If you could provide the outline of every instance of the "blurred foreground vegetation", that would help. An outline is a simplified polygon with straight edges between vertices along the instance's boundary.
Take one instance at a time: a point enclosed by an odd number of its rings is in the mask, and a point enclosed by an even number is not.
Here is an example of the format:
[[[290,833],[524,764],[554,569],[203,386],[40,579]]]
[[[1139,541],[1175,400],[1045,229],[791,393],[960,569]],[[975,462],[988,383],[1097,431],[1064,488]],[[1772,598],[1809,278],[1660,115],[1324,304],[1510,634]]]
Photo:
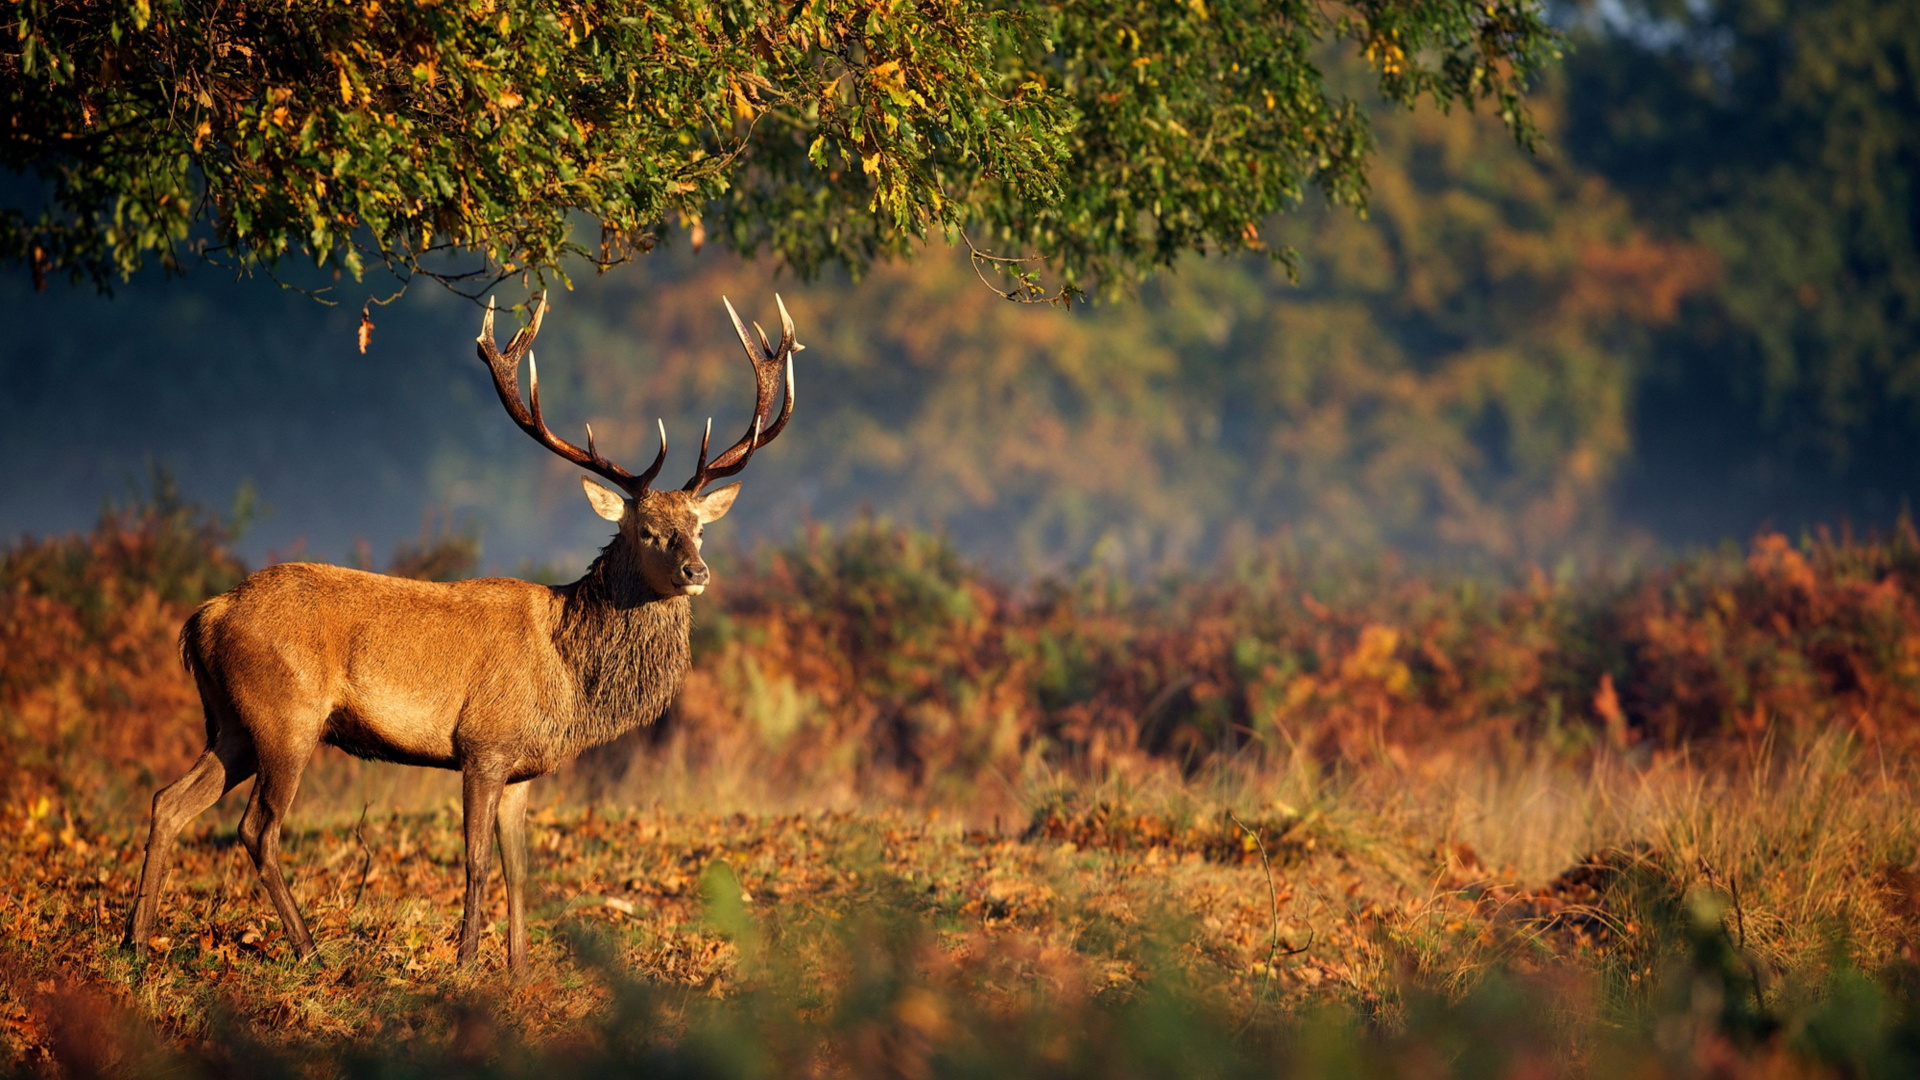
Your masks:
[[[1137,852],[939,825],[908,815],[695,816],[543,814],[535,826],[546,904],[537,912],[533,969],[523,979],[451,970],[456,814],[395,817],[298,833],[288,855],[323,947],[317,964],[288,958],[236,846],[206,835],[184,848],[177,907],[149,965],[133,966],[98,927],[97,909],[124,888],[133,850],[54,835],[30,819],[0,847],[11,869],[39,863],[9,921],[0,1002],[1,1071],[21,1076],[393,1076],[1058,1077],[1902,1077],[1920,1065],[1920,1012],[1910,948],[1891,957],[1828,932],[1808,956],[1781,957],[1781,916],[1795,915],[1795,893],[1747,877],[1736,894],[1683,861],[1701,848],[1599,852],[1543,884],[1526,887],[1459,854],[1381,842],[1350,791],[1335,799],[1344,828],[1308,828],[1347,841],[1275,861],[1282,892],[1270,906],[1259,863],[1234,866],[1170,840]],[[1910,884],[1878,885],[1852,905],[1823,890],[1821,913],[1867,916],[1867,932],[1912,933]],[[1739,825],[1763,825],[1768,813],[1748,803]]]
[[[323,948],[319,964],[294,964],[232,832],[235,799],[189,831],[150,963],[135,965],[116,945],[143,838],[143,800],[198,751],[199,708],[172,648],[190,606],[245,571],[228,546],[237,521],[211,517],[162,490],[151,500],[107,513],[90,534],[14,544],[0,560],[0,870],[12,885],[0,916],[0,1043],[9,1070],[87,1075],[493,1075],[650,1070],[696,1075],[1901,1076],[1920,1039],[1920,823],[1903,811],[1920,793],[1912,742],[1920,667],[1920,543],[1909,528],[1875,541],[1774,537],[1618,580],[1425,578],[1389,563],[1328,563],[1278,549],[1214,575],[1142,585],[1098,572],[1015,590],[968,563],[939,539],[870,522],[738,559],[700,613],[696,674],[666,720],[537,787],[533,971],[508,981],[493,932],[475,973],[451,966],[461,863],[452,776],[355,762],[323,749],[298,808],[286,860]],[[471,540],[455,534],[410,545],[391,569],[443,576],[473,567]]]

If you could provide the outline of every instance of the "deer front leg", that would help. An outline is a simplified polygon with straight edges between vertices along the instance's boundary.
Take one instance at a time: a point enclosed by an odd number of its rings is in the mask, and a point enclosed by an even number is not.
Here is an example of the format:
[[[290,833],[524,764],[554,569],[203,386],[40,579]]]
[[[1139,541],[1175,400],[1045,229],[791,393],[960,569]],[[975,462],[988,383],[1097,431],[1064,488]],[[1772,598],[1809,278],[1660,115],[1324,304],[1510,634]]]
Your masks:
[[[492,770],[470,765],[463,774],[464,834],[466,851],[466,888],[462,930],[457,955],[458,963],[463,966],[473,963],[477,956],[480,929],[485,921],[486,889],[490,868],[495,820],[504,785],[504,779]]]
[[[524,890],[528,866],[528,855],[525,817],[530,787],[530,780],[506,785],[501,795],[496,826],[507,889],[509,923],[508,944],[509,967],[516,972],[525,971],[527,944],[525,917]]]

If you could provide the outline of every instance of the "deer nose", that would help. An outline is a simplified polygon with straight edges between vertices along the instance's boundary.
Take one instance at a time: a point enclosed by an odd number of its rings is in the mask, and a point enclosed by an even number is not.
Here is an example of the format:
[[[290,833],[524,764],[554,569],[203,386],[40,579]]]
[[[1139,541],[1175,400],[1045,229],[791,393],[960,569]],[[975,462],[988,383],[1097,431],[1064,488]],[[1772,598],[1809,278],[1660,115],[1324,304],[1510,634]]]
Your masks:
[[[705,585],[710,579],[710,572],[707,566],[702,562],[690,562],[682,564],[680,568],[681,577],[686,584],[697,585]]]

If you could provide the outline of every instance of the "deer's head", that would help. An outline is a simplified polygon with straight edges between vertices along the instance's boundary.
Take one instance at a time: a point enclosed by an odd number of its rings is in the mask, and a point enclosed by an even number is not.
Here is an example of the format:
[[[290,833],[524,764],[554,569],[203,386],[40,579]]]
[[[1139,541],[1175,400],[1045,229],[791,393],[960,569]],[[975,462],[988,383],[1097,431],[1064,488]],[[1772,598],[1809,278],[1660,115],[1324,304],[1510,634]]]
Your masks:
[[[700,595],[711,580],[711,573],[700,554],[703,526],[724,516],[740,491],[740,483],[731,484],[701,496],[681,491],[651,491],[631,500],[583,476],[582,484],[596,513],[619,526],[636,573],[652,592],[662,596]]]
[[[753,419],[746,433],[732,447],[709,459],[711,420],[703,437],[694,475],[677,491],[655,491],[651,486],[666,460],[667,444],[664,423],[660,423],[661,446],[651,465],[641,473],[631,473],[598,454],[590,424],[584,450],[550,432],[542,419],[536,366],[530,349],[546,312],[546,297],[541,295],[528,325],[516,333],[504,351],[496,347],[491,303],[478,341],[480,357],[487,363],[504,408],[521,429],[555,454],[612,482],[614,489],[582,477],[583,487],[596,514],[617,524],[636,573],[651,591],[661,596],[699,595],[712,578],[700,554],[703,526],[726,515],[741,489],[737,482],[704,494],[706,485],[741,471],[755,451],[778,436],[791,416],[794,402],[792,355],[805,347],[796,343],[791,318],[777,295],[783,333],[776,349],[756,322],[751,338],[729,301],[722,299],[755,372],[756,400]],[[523,356],[530,370],[528,399],[522,402],[516,373]],[[770,415],[784,368],[784,399],[778,417]]]

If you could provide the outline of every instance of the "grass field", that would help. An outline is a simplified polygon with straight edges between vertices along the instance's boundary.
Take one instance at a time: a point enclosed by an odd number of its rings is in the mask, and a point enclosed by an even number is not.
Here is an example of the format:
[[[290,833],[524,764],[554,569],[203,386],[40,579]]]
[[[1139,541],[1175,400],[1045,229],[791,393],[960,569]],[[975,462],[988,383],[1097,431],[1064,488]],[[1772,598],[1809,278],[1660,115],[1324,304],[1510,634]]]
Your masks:
[[[509,978],[498,922],[474,972],[452,965],[462,874],[456,808],[309,814],[290,838],[286,862],[322,949],[317,962],[294,962],[234,833],[235,796],[184,843],[151,961],[137,963],[116,947],[140,848],[136,820],[81,821],[51,799],[7,807],[0,941],[6,1055],[20,1066],[101,1052],[124,1067],[180,1054],[206,1068],[241,1057],[329,1063],[355,1047],[441,1069],[448,1054],[500,1067],[499,1045],[531,1071],[553,1055],[627,1061],[633,1055],[742,1053],[700,1066],[723,1075],[901,1075],[952,1071],[966,1062],[1085,1064],[1113,1046],[1079,1042],[1143,1009],[1221,1044],[1219,1065],[1265,1072],[1314,1046],[1369,1060],[1398,1075],[1408,1052],[1451,1054],[1490,1037],[1489,1059],[1464,1074],[1585,1072],[1614,1055],[1684,1074],[1724,1059],[1757,1075],[1816,1062],[1822,1010],[1856,970],[1871,973],[1880,1042],[1900,1033],[1898,992],[1920,921],[1920,881],[1909,872],[1920,828],[1908,813],[1920,783],[1840,739],[1769,751],[1739,770],[1680,762],[1461,764],[1402,771],[1387,763],[1337,779],[1314,767],[1128,785],[1035,787],[1025,817],[994,825],[952,810],[883,808],[751,814],[569,807],[555,782],[537,814],[532,972]],[[1127,1052],[1127,1071],[1199,1051],[1173,1044]],[[782,1039],[806,1047],[806,1062],[784,1056]]]

